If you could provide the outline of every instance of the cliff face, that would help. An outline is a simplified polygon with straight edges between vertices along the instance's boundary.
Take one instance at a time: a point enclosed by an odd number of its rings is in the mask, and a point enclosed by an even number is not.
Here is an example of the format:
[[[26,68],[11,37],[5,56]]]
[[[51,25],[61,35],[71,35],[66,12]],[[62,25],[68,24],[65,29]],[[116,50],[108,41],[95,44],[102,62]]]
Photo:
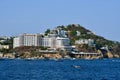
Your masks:
[[[108,58],[113,58],[113,54],[109,51],[107,52]]]
[[[16,57],[11,53],[7,53],[3,54],[4,53],[0,53],[0,58],[11,58],[12,59]]]
[[[59,59],[63,57],[58,53],[54,54],[49,53],[47,54],[42,54],[42,57],[45,58],[55,58]]]
[[[2,52],[1,54],[0,52],[0,58],[4,57],[3,56]]]

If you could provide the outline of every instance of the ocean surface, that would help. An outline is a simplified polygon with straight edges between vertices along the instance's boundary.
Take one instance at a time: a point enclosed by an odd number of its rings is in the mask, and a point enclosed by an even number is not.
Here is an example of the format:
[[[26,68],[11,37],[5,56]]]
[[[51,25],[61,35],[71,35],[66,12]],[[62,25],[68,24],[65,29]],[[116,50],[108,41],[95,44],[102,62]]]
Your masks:
[[[0,59],[0,80],[120,80],[120,59],[110,59],[92,60],[87,60],[77,59],[73,60],[68,59],[54,60],[33,60],[15,59],[12,60],[8,59]]]

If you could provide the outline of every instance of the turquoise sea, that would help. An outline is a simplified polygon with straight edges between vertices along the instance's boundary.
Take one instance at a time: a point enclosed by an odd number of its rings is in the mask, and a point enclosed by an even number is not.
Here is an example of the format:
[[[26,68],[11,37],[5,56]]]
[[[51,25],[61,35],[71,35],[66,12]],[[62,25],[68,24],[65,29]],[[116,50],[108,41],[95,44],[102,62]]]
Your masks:
[[[120,59],[110,59],[92,60],[87,60],[77,59],[73,60],[68,59],[54,60],[33,60],[15,59],[12,60],[8,59],[0,59],[0,80],[120,80]]]

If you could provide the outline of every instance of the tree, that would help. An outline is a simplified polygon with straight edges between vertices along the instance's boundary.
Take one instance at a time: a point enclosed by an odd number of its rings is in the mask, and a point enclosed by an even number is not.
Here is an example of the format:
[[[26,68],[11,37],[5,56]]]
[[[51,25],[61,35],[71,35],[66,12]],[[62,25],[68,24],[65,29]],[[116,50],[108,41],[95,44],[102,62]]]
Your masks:
[[[48,29],[45,31],[45,35],[49,35],[47,34],[50,33],[50,29]]]
[[[70,34],[72,36],[76,36],[77,32],[74,30],[75,31],[71,31]]]

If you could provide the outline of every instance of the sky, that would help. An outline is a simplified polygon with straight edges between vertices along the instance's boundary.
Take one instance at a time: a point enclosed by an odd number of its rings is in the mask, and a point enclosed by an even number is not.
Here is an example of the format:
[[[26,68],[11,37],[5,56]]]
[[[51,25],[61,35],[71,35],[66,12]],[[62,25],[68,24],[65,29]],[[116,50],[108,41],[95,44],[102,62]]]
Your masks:
[[[43,33],[47,28],[52,29],[56,27],[57,26],[62,25],[75,24],[79,24],[90,30],[94,32],[98,35],[105,37],[107,39],[111,40],[120,41],[120,0],[0,0],[0,36],[16,36],[22,33]]]

